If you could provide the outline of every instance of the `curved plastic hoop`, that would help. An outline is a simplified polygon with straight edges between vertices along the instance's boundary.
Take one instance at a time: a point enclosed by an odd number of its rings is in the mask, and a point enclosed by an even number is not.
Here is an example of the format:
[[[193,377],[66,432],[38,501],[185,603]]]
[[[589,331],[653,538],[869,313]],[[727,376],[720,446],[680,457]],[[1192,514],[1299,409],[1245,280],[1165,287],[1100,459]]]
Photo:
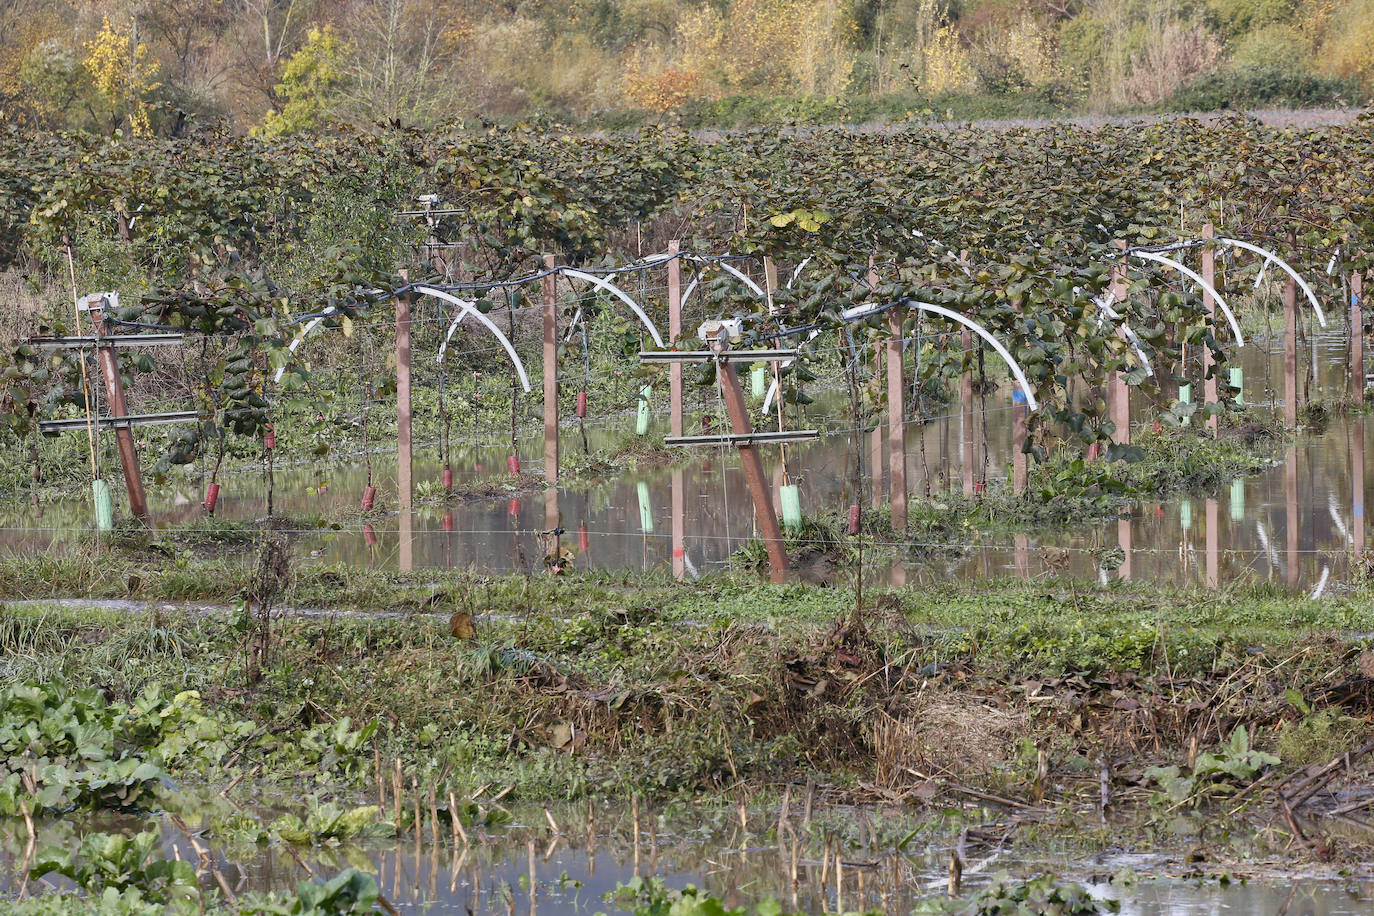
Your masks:
[[[1152,252],[1142,251],[1130,251],[1130,255],[1174,268],[1182,274],[1200,285],[1218,304],[1229,323],[1238,346],[1243,348],[1245,341],[1241,328],[1228,304],[1219,292],[1199,274],[1176,260]]]
[[[337,313],[337,309],[333,306],[328,306],[323,314],[308,321],[300,333],[295,337],[288,346],[288,353],[294,355],[297,348],[312,331],[330,315]],[[279,383],[283,377],[286,367],[279,368],[274,377],[274,383]]]
[[[1326,328],[1326,320],[1318,300],[1311,288],[1298,272],[1276,254],[1252,243],[1226,237],[1217,236],[1213,241],[1220,244],[1241,248],[1259,254],[1282,269],[1292,278],[1302,290],[1312,305],[1321,326]]]
[[[476,308],[474,303],[463,300],[447,292],[426,286],[416,286],[414,291],[447,301],[458,307],[459,311],[450,325],[438,353],[438,360],[441,364],[445,358],[448,346],[460,322],[470,314],[491,331],[511,358],[525,392],[530,392],[531,386],[525,368],[515,349],[508,339],[490,319]]]
[[[725,261],[713,260],[693,255],[684,258],[697,263],[713,265],[733,275],[752,291],[760,299],[766,298],[766,292],[755,282],[746,275]],[[681,296],[681,303],[683,308],[699,283],[699,277],[693,279]]]
[[[649,332],[657,347],[661,348],[665,346],[659,331],[637,302],[620,288],[605,278],[567,267],[559,267],[558,272],[570,277],[588,282],[612,294],[628,305]]]
[[[1028,408],[1033,411],[1038,410],[1039,406],[1027,378],[1019,364],[1005,347],[984,327],[958,312],[936,305],[912,300],[904,304],[909,307],[939,315],[957,322],[971,329],[989,344],[1004,360],[1026,397]],[[884,310],[885,306],[856,306],[841,313],[844,320],[857,320]]]
[[[1153,368],[1139,338],[1126,322],[1122,320],[1123,316],[1112,308],[1113,295],[1110,290],[1100,299],[1095,299],[1100,315],[1113,321],[1121,322],[1118,330],[1135,352],[1148,377],[1154,377]]]

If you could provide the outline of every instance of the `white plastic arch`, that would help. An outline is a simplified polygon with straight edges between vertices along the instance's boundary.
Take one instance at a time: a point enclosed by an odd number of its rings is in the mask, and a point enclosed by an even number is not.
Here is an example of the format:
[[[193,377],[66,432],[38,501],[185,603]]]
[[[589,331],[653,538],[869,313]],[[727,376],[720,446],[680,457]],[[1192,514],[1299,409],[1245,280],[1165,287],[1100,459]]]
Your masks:
[[[1102,298],[1094,300],[1101,316],[1114,322],[1119,322],[1118,330],[1132,348],[1149,378],[1154,376],[1152,365],[1138,336],[1124,320],[1122,315],[1111,308],[1114,297],[1110,289]]]
[[[334,306],[330,306],[325,309],[323,314],[310,320],[288,346],[288,352],[293,356],[298,347],[311,332],[328,317],[339,312]],[[275,372],[274,383],[280,383],[287,367],[284,366]]]
[[[992,347],[1007,365],[1021,390],[1025,395],[1029,409],[1033,411],[1038,410],[1039,406],[1028,380],[1019,364],[1008,350],[984,327],[966,316],[944,307],[919,301],[910,300],[897,307],[908,307],[942,316],[970,328]],[[882,311],[889,306],[854,306],[840,313],[845,320],[857,320]]]
[[[1219,236],[1212,240],[1219,244],[1240,248],[1261,255],[1268,262],[1274,263],[1292,277],[1310,302],[1322,327],[1326,328],[1326,320],[1318,300],[1311,288],[1301,275],[1290,265],[1273,252],[1249,242]]]
[[[445,291],[426,286],[417,286],[413,289],[419,293],[441,299],[458,307],[458,312],[450,325],[438,352],[438,362],[442,363],[446,356],[447,348],[460,322],[470,314],[491,331],[511,358],[525,392],[529,392],[531,387],[526,370],[513,345],[492,320],[475,307],[475,303],[463,300]]]
[[[688,254],[687,259],[700,264],[711,264],[734,276],[752,291],[758,298],[763,299],[767,297],[765,291],[753,280],[726,261],[720,260],[712,260]],[[681,299],[681,303],[684,309],[688,300],[699,284],[700,278],[696,276],[683,292]]]
[[[601,289],[617,297],[629,307],[640,320],[648,331],[657,347],[663,348],[665,344],[658,329],[636,301],[623,290],[606,278],[567,267],[560,267],[556,270],[563,275],[588,282]]]
[[[1159,263],[1175,269],[1201,286],[1204,291],[1214,299],[1227,319],[1238,346],[1243,348],[1245,341],[1241,328],[1231,309],[1219,292],[1199,274],[1178,261],[1153,252],[1133,250],[1127,253],[1131,256]]]

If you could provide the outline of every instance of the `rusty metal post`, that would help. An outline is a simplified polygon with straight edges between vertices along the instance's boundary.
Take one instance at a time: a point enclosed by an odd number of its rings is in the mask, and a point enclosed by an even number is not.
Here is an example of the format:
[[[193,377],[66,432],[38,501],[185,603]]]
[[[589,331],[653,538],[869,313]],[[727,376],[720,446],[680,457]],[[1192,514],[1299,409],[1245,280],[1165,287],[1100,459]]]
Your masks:
[[[132,432],[128,426],[116,426],[115,434],[132,515],[145,524],[149,522],[146,494]],[[116,352],[113,346],[98,346],[97,352],[112,417],[119,418],[127,416],[127,406]],[[103,311],[104,297],[93,296],[88,298],[90,316],[96,338],[106,337]]]
[[[1284,346],[1284,355],[1285,425],[1296,428],[1298,420],[1297,352],[1297,297],[1298,291],[1295,279],[1289,275],[1285,282],[1283,296],[1285,337]],[[1290,229],[1288,235],[1290,248],[1295,246],[1294,232]]]
[[[1115,426],[1113,441],[1118,444],[1129,444],[1131,440],[1130,419],[1129,389],[1119,371],[1111,371],[1108,376],[1108,405],[1110,418]],[[1122,252],[1120,259],[1113,268],[1111,286],[1114,296],[1123,307],[1127,296],[1125,242],[1119,240],[1115,243]]]
[[[779,584],[787,581],[789,564],[778,520],[774,509],[769,486],[759,454],[752,444],[743,443],[738,446],[742,465],[751,494],[758,524],[768,554],[771,582]],[[717,364],[718,379],[733,433],[737,435],[749,435],[752,431],[745,399],[732,363],[722,361]],[[712,347],[717,353],[724,351],[729,343],[723,332],[712,341]]]
[[[542,280],[543,306],[543,383],[544,447],[544,476],[547,483],[557,483],[559,475],[559,426],[557,344],[556,275],[550,271]],[[545,270],[552,271],[556,264],[554,255],[546,254],[543,259]]]
[[[1203,409],[1218,403],[1216,372],[1211,347],[1204,343],[1202,347],[1202,366],[1204,385]],[[1215,249],[1209,244],[1202,249],[1201,275],[1206,282],[1215,288],[1216,279],[1215,258]],[[1204,300],[1207,310],[1207,327],[1211,334],[1216,335],[1216,302],[1210,292],[1204,292]],[[1215,438],[1218,428],[1218,420],[1215,414],[1206,419],[1206,427]],[[1202,236],[1203,240],[1211,240],[1215,235],[1214,225],[1209,222],[1203,227]]]
[[[671,239],[668,244],[668,252],[671,257],[667,265],[669,328],[669,347],[676,347],[682,334],[681,280],[680,258],[676,257],[680,250],[680,241]],[[674,362],[669,366],[670,382],[670,436],[683,436],[683,364]]]
[[[1351,378],[1351,399],[1357,405],[1363,404],[1366,379],[1364,367],[1364,327],[1362,293],[1362,274],[1358,271],[1353,273],[1350,279]]]
[[[961,413],[961,454],[963,495],[967,498],[972,498],[975,491],[975,434],[973,378],[971,369],[965,368],[961,376],[960,389]],[[964,358],[967,359],[973,348],[972,332],[966,328],[961,331],[961,341]]]
[[[413,505],[414,494],[413,473],[413,451],[412,356],[411,352],[412,304],[409,293],[395,297],[396,368],[397,427],[398,431],[398,466],[397,470],[398,506],[404,511]],[[408,272],[402,271],[400,275],[403,282],[408,282]]]
[[[907,528],[907,503],[904,394],[904,327],[905,308],[893,308],[888,312],[890,337],[887,343],[887,379],[889,426],[889,461],[891,512],[891,523],[894,531],[901,532]]]

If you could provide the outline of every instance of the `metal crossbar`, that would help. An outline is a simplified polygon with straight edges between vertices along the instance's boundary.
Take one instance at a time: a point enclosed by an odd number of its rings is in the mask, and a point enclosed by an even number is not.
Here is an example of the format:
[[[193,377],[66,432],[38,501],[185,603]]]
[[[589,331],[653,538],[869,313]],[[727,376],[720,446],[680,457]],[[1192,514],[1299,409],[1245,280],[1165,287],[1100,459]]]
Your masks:
[[[726,350],[718,353],[707,350],[697,351],[641,351],[639,355],[641,361],[648,363],[698,363],[719,362],[742,363],[782,361],[795,359],[800,351],[793,349],[772,349],[768,350]]]
[[[185,342],[184,334],[136,334],[130,335],[99,337],[91,336],[49,337],[35,337],[27,339],[26,343],[41,350],[86,349],[97,347],[126,347],[175,345]]]
[[[727,446],[731,445],[780,444],[814,441],[821,437],[818,429],[788,431],[762,431],[743,434],[720,434],[668,437],[664,439],[664,445],[681,447],[711,445]]]
[[[199,421],[202,415],[197,411],[180,411],[163,413],[131,415],[123,417],[100,417],[93,421],[100,429],[112,429],[166,425]],[[86,429],[88,422],[85,418],[65,419],[40,421],[39,426],[41,433],[51,433],[73,431]]]

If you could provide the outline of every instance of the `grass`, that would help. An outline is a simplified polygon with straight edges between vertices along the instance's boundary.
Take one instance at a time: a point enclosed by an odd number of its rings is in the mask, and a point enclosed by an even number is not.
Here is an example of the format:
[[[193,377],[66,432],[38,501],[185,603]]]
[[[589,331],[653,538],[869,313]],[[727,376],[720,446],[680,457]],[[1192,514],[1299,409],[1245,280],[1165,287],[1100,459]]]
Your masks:
[[[1052,740],[1067,727],[1017,693],[1019,683],[1084,678],[1088,694],[1123,688],[1153,708],[1166,744],[1198,726],[1184,702],[1160,705],[1158,692],[1201,700],[1228,681],[1249,684],[1248,693],[1223,697],[1241,718],[1284,707],[1284,689],[1297,683],[1310,694],[1353,677],[1361,643],[1341,633],[1374,631],[1374,613],[1365,594],[1316,602],[1259,589],[1210,592],[1139,586],[952,585],[944,589],[871,592],[865,613],[855,616],[852,589],[774,586],[728,576],[687,585],[653,577],[529,577],[428,571],[415,575],[330,567],[297,568],[282,603],[330,609],[427,611],[420,616],[285,618],[272,623],[272,646],[261,684],[246,683],[245,622],[233,614],[120,613],[54,604],[12,606],[0,615],[0,653],[7,677],[101,684],[115,696],[130,695],[152,680],[199,691],[228,714],[272,722],[271,733],[290,736],[296,717],[381,721],[392,751],[429,756],[468,780],[509,783],[526,798],[568,798],[592,792],[710,790],[740,779],[763,785],[811,771],[834,781],[902,779],[893,762],[943,751],[961,760],[967,778],[1003,788],[1008,775],[987,761],[1005,761],[1019,739]],[[37,555],[0,563],[6,596],[116,593],[154,602],[233,599],[248,585],[249,566],[187,558],[164,570],[133,558]],[[1119,718],[1108,715],[1074,740],[1126,748]],[[476,639],[454,639],[448,617],[457,611],[476,615]],[[571,759],[556,742],[564,724],[587,741]],[[990,725],[980,699],[960,713],[971,697],[1001,696],[1002,712]],[[976,760],[961,751],[975,726],[990,730]]]

